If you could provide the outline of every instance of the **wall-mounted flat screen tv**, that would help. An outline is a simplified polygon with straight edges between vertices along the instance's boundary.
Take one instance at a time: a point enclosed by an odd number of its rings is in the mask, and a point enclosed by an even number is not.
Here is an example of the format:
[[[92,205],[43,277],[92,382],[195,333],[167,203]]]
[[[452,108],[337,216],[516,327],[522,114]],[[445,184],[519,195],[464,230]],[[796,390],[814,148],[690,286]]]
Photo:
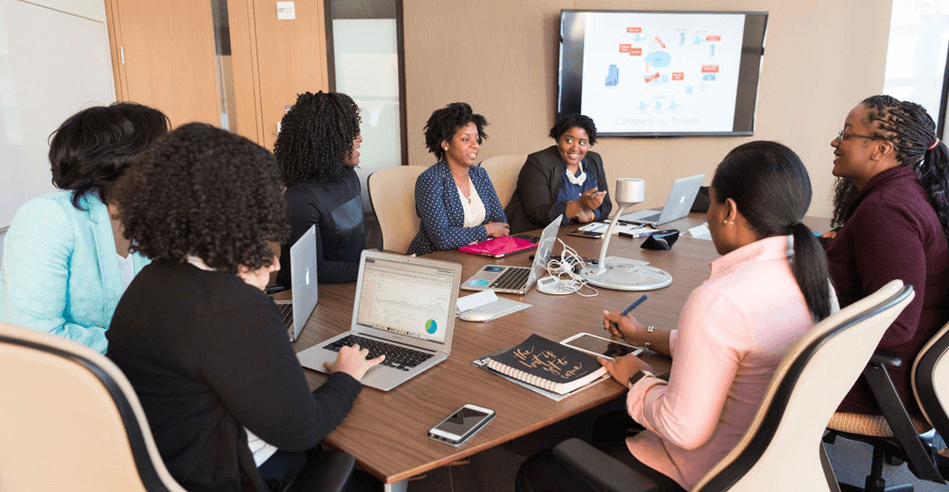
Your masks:
[[[558,114],[581,113],[594,119],[599,136],[632,137],[753,136],[757,87],[762,60],[767,19],[767,12],[582,11],[564,9],[561,13],[561,30]]]

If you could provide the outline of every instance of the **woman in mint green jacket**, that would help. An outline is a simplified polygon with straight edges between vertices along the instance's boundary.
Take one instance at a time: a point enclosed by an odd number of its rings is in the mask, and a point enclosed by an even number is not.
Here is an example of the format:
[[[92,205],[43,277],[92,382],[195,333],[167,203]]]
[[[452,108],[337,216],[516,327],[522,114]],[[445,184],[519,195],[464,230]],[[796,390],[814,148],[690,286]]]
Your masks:
[[[3,262],[0,266],[0,321],[32,328],[62,336],[104,353],[107,347],[105,333],[119,299],[132,279],[149,261],[145,258],[129,251],[129,242],[123,235],[113,207],[107,205],[109,189],[135,158],[156,139],[168,131],[168,119],[160,111],[133,103],[116,103],[111,105],[88,108],[70,117],[53,134],[49,153],[54,185],[61,190],[32,199],[18,210],[5,237]]]

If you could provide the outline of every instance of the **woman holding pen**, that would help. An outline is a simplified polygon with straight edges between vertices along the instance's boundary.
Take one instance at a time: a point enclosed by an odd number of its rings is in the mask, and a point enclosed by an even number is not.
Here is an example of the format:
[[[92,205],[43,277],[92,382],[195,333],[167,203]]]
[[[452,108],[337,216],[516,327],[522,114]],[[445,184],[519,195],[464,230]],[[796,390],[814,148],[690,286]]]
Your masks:
[[[629,388],[625,401],[626,413],[645,429],[617,443],[596,443],[602,449],[659,484],[659,490],[681,491],[690,489],[734,447],[750,424],[779,362],[797,339],[836,308],[825,256],[817,240],[801,220],[809,205],[811,196],[810,178],[796,153],[775,142],[750,142],[731,151],[719,165],[712,182],[707,220],[716,250],[723,256],[711,263],[711,277],[692,292],[683,309],[677,330],[656,329],[620,312],[604,312],[604,326],[613,336],[673,357],[669,381],[652,376],[650,365],[632,355],[601,361],[617,381]],[[518,472],[518,491],[547,490],[556,483],[556,490],[590,491],[581,480],[556,464],[547,452],[529,459]]]

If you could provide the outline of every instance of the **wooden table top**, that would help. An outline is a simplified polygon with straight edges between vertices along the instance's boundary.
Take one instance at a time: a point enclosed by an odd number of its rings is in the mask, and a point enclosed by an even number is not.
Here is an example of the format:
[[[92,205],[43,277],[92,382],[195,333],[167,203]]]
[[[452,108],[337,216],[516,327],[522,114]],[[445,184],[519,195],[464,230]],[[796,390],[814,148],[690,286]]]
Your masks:
[[[503,295],[533,306],[484,324],[457,320],[449,359],[387,393],[365,387],[344,422],[325,439],[324,444],[351,453],[363,468],[387,484],[403,480],[511,440],[616,398],[626,389],[611,379],[557,402],[501,378],[471,364],[474,359],[512,347],[534,333],[558,341],[582,331],[603,335],[602,310],[621,310],[642,293],[600,289],[597,297],[545,295],[533,289],[524,296]],[[650,298],[633,313],[642,323],[670,329],[676,327],[682,306],[691,291],[708,277],[708,263],[718,257],[711,241],[682,236],[670,251],[650,251],[639,248],[643,240],[613,237],[607,255],[643,260],[672,274],[672,285],[648,293]],[[349,328],[356,284],[319,285],[320,301],[293,349],[300,351]],[[498,415],[491,423],[458,448],[428,438],[426,431],[450,413],[467,402],[495,409]],[[462,282],[486,264],[529,265],[530,250],[500,260],[444,250],[428,257],[462,263]],[[566,235],[577,226],[564,226],[558,237],[586,258],[597,258],[602,241]],[[684,230],[704,222],[704,215],[696,214],[664,226]],[[668,371],[669,359],[649,352],[644,358],[659,371]],[[304,368],[312,389],[325,382],[325,375]],[[822,225],[820,219],[808,225]]]

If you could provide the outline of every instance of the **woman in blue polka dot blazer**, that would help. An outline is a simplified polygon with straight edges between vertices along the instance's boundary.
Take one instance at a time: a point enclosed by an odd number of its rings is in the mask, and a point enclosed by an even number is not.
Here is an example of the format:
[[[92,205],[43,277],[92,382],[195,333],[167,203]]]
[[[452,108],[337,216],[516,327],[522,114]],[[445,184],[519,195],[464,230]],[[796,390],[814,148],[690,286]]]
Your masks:
[[[488,175],[481,167],[475,166],[481,142],[486,136],[483,128],[488,124],[482,115],[474,113],[467,103],[453,103],[432,113],[425,127],[426,147],[440,160],[418,177],[415,188],[416,212],[420,219],[420,230],[408,248],[407,254],[423,255],[439,250],[451,249],[493,237],[500,237],[509,235],[507,220]]]

